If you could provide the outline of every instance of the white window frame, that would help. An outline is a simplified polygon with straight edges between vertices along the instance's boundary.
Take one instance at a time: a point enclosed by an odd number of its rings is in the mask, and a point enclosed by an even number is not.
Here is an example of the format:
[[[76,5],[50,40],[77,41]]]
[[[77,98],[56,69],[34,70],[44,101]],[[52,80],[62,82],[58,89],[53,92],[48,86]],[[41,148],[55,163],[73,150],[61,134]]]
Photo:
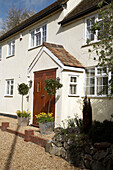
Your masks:
[[[14,84],[14,79],[7,79],[5,82],[5,96],[13,96]]]
[[[99,14],[95,14],[90,16],[86,18],[85,19],[85,44],[87,44],[87,38],[88,40],[87,35],[87,20],[93,18],[91,17],[95,17],[95,23],[97,20],[98,22],[103,20],[101,19],[99,19]],[[94,34],[94,40],[90,41],[90,43],[94,43],[98,41],[99,41],[98,38],[98,30],[96,30],[96,34]]]
[[[42,25],[41,27],[37,27],[36,29],[30,31],[30,42],[29,42],[29,49],[35,48],[34,47],[38,47],[41,46],[43,42],[46,42],[47,39],[47,24]],[[38,45],[36,40],[37,40],[37,35],[40,35],[40,43]],[[43,33],[43,27],[46,26],[46,35],[45,36],[43,36],[44,33]],[[33,36],[34,42],[32,46],[32,34],[34,32],[34,36]],[[43,39],[45,39],[45,41]],[[43,38],[43,37],[45,37]],[[38,29],[39,29],[39,30]],[[37,30],[38,30],[38,31]]]
[[[15,40],[11,40],[13,41],[8,42],[8,53],[7,57],[14,56],[15,54]],[[10,53],[9,51],[10,49]]]
[[[111,78],[111,72],[108,72],[108,68],[105,69],[107,69],[107,73],[104,73],[98,74],[98,70],[99,68],[102,69],[102,67],[90,67],[92,68],[87,68],[87,70],[95,69],[94,70],[95,72],[93,73],[95,73],[93,77],[94,77],[94,94],[87,94],[86,91],[87,91],[86,88],[88,87],[86,82],[85,95],[92,97],[107,97],[107,94],[97,94],[97,78],[101,77],[104,78],[102,77],[107,77],[108,79],[108,84],[109,86],[109,81]],[[85,77],[87,78],[85,79],[89,78],[93,78],[91,77],[87,77],[87,73]],[[108,90],[108,96],[110,93],[109,88]],[[104,86],[103,82],[102,85],[99,85],[103,87]]]
[[[0,45],[0,62],[2,58],[2,47]]]
[[[68,88],[69,86],[69,92],[68,96],[78,96],[78,75],[69,75],[69,83]],[[71,91],[70,87],[71,85],[75,85],[76,87],[76,94],[71,94],[70,91]],[[71,78],[73,77],[76,78],[76,82],[71,82]]]

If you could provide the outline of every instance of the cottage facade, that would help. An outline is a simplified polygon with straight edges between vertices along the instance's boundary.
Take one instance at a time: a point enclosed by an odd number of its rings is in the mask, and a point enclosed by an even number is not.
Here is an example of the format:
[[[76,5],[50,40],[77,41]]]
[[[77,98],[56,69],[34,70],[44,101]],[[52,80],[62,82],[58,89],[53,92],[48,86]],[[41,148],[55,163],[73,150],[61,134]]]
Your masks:
[[[99,0],[94,1],[92,0],[59,0],[31,17],[2,36],[0,38],[0,95],[1,99],[0,106],[0,113],[5,114],[16,115],[16,110],[21,110],[21,97],[18,93],[17,88],[18,84],[23,83],[27,83],[31,85],[28,96],[24,96],[24,110],[30,109],[31,113],[31,123],[35,124],[35,115],[42,111],[46,111],[48,101],[46,92],[43,90],[44,86],[44,80],[46,79],[59,77],[63,87],[57,91],[55,98],[53,98],[52,108],[55,116],[55,127],[62,125],[62,120],[68,119],[68,116],[73,117],[77,114],[80,117],[82,117],[83,101],[84,96],[86,95],[91,98],[93,115],[93,119],[102,121],[105,119],[109,119],[113,109],[112,100],[109,100],[106,95],[108,91],[104,91],[103,94],[98,94],[104,87],[111,75],[106,75],[103,69],[96,67],[98,61],[94,61],[92,56],[89,56],[88,49],[93,47],[86,44],[87,38],[91,38],[91,43],[95,43],[97,40],[95,36],[89,31],[94,20],[98,19],[98,12],[97,5]],[[90,18],[92,18],[92,23],[90,19]]]

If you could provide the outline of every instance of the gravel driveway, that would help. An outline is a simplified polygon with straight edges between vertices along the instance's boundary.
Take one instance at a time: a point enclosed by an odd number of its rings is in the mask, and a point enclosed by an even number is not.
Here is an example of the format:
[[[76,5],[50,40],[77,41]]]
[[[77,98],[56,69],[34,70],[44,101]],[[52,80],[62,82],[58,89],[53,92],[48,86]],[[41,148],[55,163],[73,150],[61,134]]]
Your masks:
[[[16,136],[7,132],[4,132],[0,130],[0,170],[45,170],[79,170],[79,169],[72,166],[69,163],[62,159],[56,156],[53,156],[48,153],[45,152],[45,149],[33,143],[29,142],[24,142],[23,138]],[[2,118],[1,116],[0,118]]]

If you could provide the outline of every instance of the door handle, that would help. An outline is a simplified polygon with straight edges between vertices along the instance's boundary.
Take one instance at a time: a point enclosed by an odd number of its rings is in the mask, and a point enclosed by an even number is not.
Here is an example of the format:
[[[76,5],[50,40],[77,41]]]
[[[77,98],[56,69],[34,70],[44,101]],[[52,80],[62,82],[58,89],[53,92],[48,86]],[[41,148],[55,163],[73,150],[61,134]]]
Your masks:
[[[46,95],[41,95],[41,97],[44,97]]]

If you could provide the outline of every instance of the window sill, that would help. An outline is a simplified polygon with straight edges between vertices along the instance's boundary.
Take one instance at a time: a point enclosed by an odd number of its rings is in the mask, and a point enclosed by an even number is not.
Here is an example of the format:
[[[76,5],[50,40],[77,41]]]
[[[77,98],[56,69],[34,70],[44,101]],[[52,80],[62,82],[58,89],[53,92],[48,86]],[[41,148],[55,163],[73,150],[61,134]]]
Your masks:
[[[106,96],[97,96],[91,95],[87,95],[87,98],[96,99],[104,99],[109,98],[113,98],[113,95],[112,97]],[[86,96],[81,96],[83,98]]]
[[[100,42],[101,41],[93,41],[88,44],[86,43],[80,47],[82,48],[86,47],[91,46],[94,44],[96,44]]]
[[[39,45],[39,46],[32,47],[27,50],[30,51],[38,48],[42,46],[43,45]]]
[[[13,57],[15,55],[10,55],[5,58],[8,58]]]
[[[73,94],[69,94],[68,97],[79,97],[79,95]]]
[[[6,95],[8,94],[4,95],[4,97],[13,97],[13,95]]]

